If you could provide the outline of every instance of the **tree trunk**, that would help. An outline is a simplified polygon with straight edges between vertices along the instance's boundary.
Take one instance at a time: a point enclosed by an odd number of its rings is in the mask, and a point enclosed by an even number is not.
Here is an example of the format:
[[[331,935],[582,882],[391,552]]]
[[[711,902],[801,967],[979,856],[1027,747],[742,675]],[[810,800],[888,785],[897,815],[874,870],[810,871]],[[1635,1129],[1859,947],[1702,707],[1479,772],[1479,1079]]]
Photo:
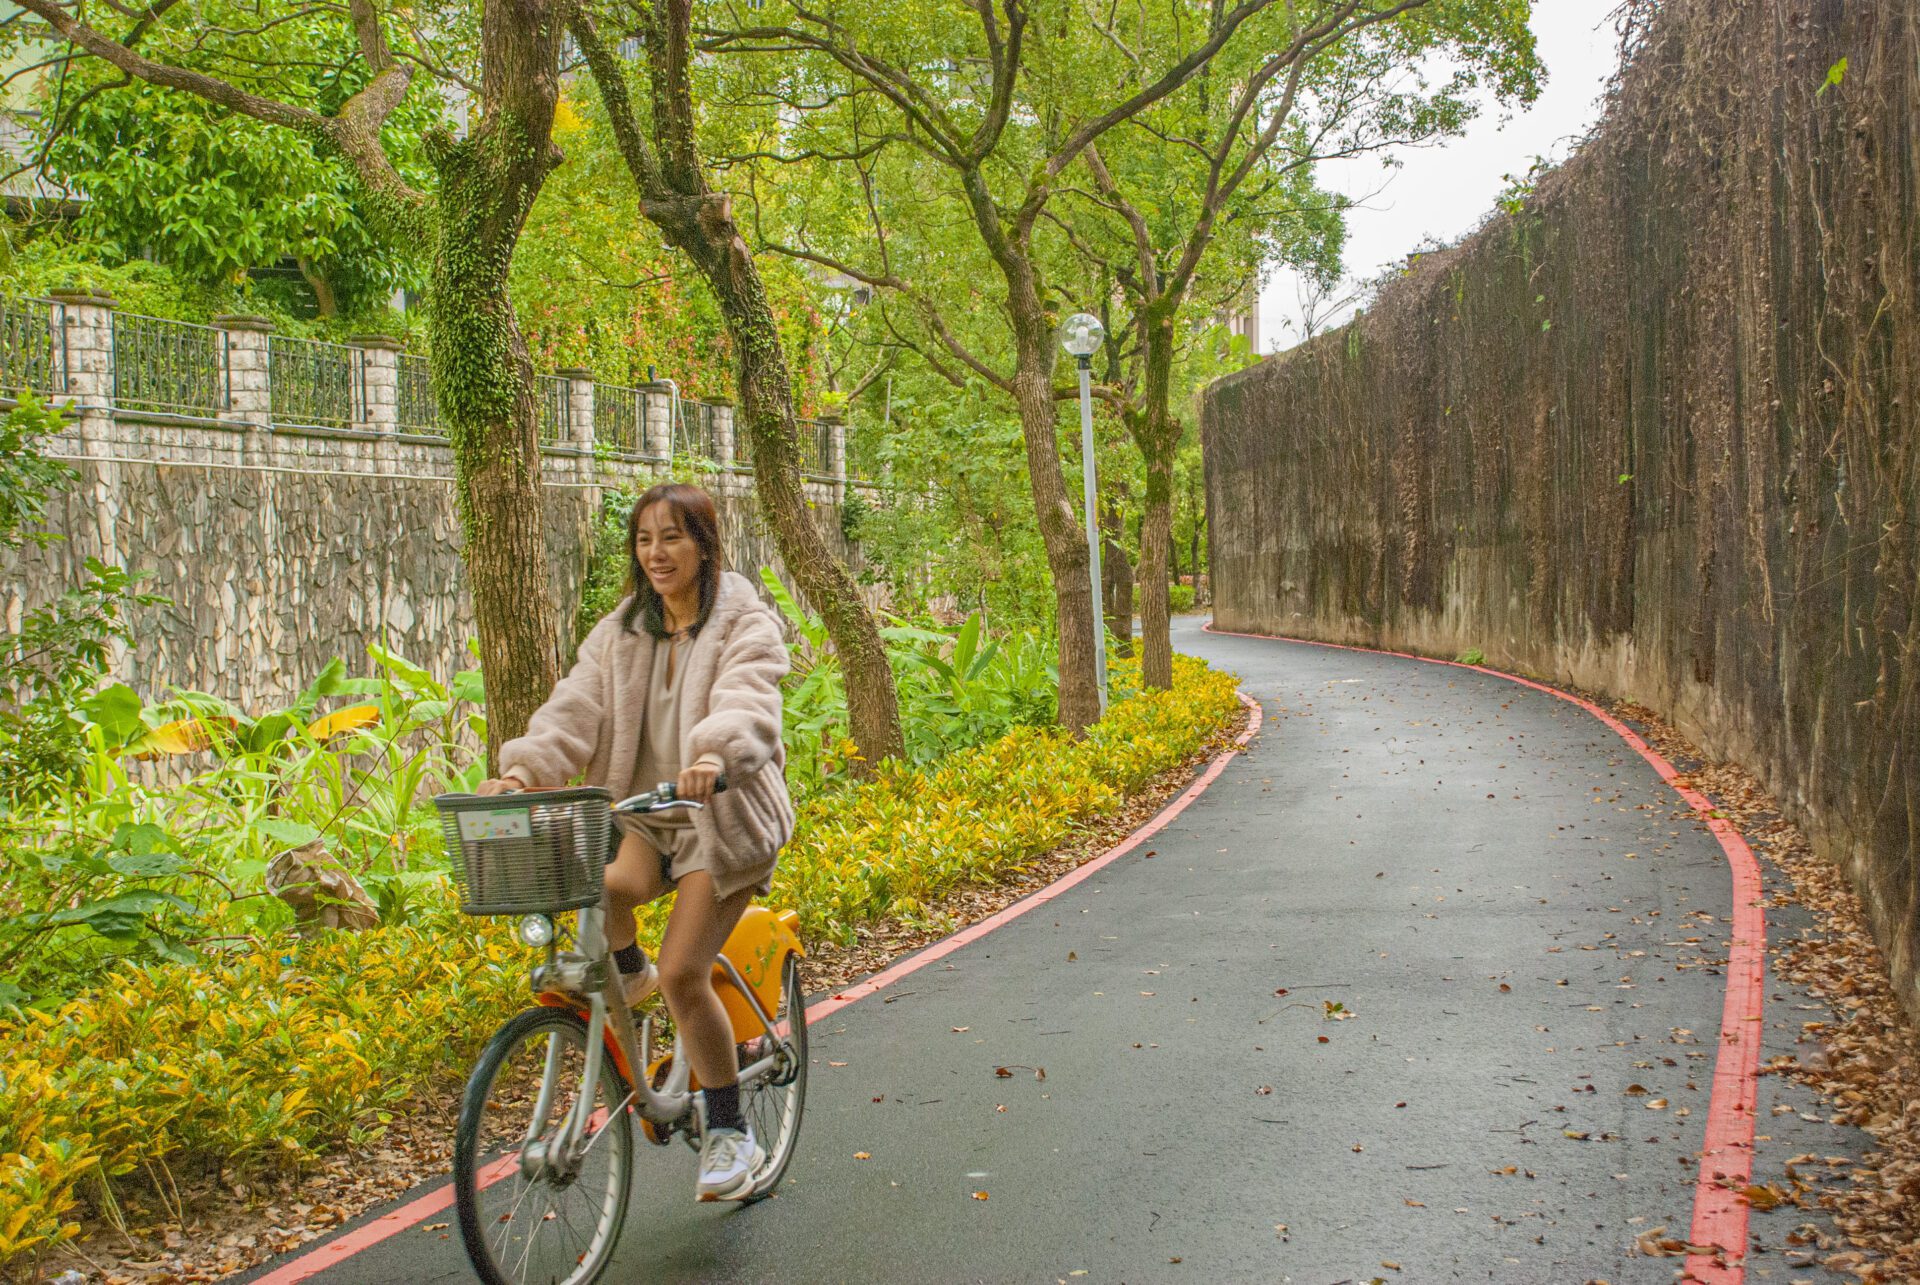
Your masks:
[[[785,564],[808,603],[820,612],[845,674],[851,736],[860,751],[855,775],[866,775],[883,760],[905,754],[896,687],[884,641],[846,565],[831,551],[810,513],[802,476],[803,445],[793,410],[790,375],[778,329],[757,268],[732,219],[729,200],[721,194],[672,202],[647,202],[646,212],[671,242],[690,255],[714,291],[738,355],[737,382],[740,418],[749,437],[757,495]]]
[[[1090,552],[1076,507],[1069,498],[1060,457],[1057,403],[1053,397],[1052,377],[1059,350],[1041,298],[1040,284],[1030,242],[1012,235],[980,169],[964,170],[961,184],[977,230],[1007,285],[1006,306],[1015,344],[1016,364],[1011,389],[1020,418],[1037,521],[1053,582],[1058,650],[1058,723],[1076,734],[1100,719],[1101,701],[1095,666],[1096,647],[1104,647],[1104,633],[1094,615]]]
[[[1148,467],[1140,555],[1140,611],[1142,626],[1142,682],[1147,688],[1169,689],[1172,684],[1169,584],[1173,473],[1179,438],[1179,424],[1171,415],[1170,400],[1174,341],[1173,310],[1164,299],[1146,312],[1141,326],[1144,351],[1143,410],[1133,423],[1136,443]]]
[[[1169,583],[1169,551],[1171,547],[1171,518],[1172,468],[1171,451],[1150,455],[1147,461],[1147,479],[1140,562],[1142,572],[1140,602],[1142,645],[1142,682],[1148,688],[1169,689],[1172,684]]]
[[[845,675],[851,735],[860,753],[854,770],[864,776],[884,760],[905,753],[896,690],[884,643],[848,569],[831,550],[810,516],[801,471],[802,448],[794,415],[790,374],[776,322],[758,270],[732,216],[730,197],[709,190],[694,131],[690,68],[694,53],[690,0],[670,0],[646,10],[647,65],[652,98],[650,147],[628,94],[624,72],[588,20],[576,17],[574,28],[639,196],[643,215],[699,268],[716,297],[737,355],[738,419],[750,442],[757,496],[783,559],[805,598],[822,616]]]
[[[1038,343],[1028,334],[1021,335],[1019,366],[1014,379],[1038,524],[1054,584],[1059,656],[1058,723],[1078,734],[1101,716],[1094,648],[1098,645],[1093,605],[1089,550],[1076,507],[1068,500],[1057,435],[1057,405],[1051,389],[1051,335],[1036,305],[1033,315],[1038,319]]]
[[[1197,606],[1201,601],[1202,580],[1204,574],[1201,564],[1200,551],[1202,527],[1205,521],[1205,514],[1200,497],[1196,493],[1196,485],[1190,476],[1189,487],[1189,508],[1192,518],[1189,540],[1189,565],[1193,579]]]
[[[338,315],[337,297],[327,276],[316,263],[302,256],[295,259],[297,268],[315,296],[318,315],[322,318],[332,318]]]
[[[499,745],[521,734],[560,676],[561,636],[546,543],[533,367],[507,291],[513,247],[546,176],[560,158],[549,137],[558,84],[558,30],[543,0],[487,4],[481,33],[485,94],[481,122],[466,140],[440,143],[433,158],[441,183],[431,280],[432,348],[436,393],[454,456],[469,586],[473,597],[487,694],[489,765],[495,765]]]
[[[1117,506],[1110,503],[1102,509],[1102,543],[1103,599],[1108,630],[1115,638],[1116,648],[1121,655],[1131,657],[1134,653],[1132,633],[1134,570],[1121,542],[1124,534]]]

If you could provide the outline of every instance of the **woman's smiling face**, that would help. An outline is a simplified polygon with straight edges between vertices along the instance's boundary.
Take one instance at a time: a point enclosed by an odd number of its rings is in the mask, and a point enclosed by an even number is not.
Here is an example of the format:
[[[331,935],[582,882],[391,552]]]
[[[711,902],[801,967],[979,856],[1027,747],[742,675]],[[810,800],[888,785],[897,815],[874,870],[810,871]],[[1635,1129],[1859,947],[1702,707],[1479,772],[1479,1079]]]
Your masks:
[[[664,502],[652,504],[641,513],[635,532],[635,554],[653,589],[663,600],[672,600],[696,589],[702,557],[697,542],[683,528],[672,506]]]

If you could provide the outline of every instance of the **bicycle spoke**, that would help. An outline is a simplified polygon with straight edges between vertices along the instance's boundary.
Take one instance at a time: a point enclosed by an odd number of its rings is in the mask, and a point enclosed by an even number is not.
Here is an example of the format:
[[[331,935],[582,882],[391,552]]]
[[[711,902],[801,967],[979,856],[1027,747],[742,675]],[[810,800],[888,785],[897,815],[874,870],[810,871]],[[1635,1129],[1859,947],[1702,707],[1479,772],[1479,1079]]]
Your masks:
[[[463,1141],[457,1162],[463,1235],[481,1279],[501,1285],[575,1285],[597,1274],[626,1214],[624,1196],[630,1181],[632,1140],[625,1112],[633,1097],[615,1068],[602,1064],[595,1082],[586,1084],[586,1030],[575,1016],[534,1009],[514,1021],[525,1037],[515,1042],[510,1028],[492,1044],[463,1109]],[[516,1171],[521,1157],[514,1144],[543,1146],[547,1160],[533,1176]],[[570,1156],[566,1137],[577,1106],[589,1106],[587,1133],[577,1140],[578,1152]],[[489,1195],[486,1176],[513,1174]]]

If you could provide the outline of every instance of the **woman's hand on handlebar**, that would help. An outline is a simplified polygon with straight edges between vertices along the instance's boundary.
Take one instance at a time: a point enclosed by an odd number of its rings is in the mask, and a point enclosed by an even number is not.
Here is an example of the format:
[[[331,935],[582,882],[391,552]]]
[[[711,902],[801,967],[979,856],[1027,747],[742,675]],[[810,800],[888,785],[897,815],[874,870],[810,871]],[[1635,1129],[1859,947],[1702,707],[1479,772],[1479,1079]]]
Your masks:
[[[476,788],[475,793],[480,796],[490,796],[526,790],[530,788],[517,777],[509,776],[503,778],[489,779],[483,782]]]
[[[722,767],[716,760],[704,759],[681,771],[676,786],[677,798],[705,805],[710,802],[715,792],[715,785],[722,775]]]

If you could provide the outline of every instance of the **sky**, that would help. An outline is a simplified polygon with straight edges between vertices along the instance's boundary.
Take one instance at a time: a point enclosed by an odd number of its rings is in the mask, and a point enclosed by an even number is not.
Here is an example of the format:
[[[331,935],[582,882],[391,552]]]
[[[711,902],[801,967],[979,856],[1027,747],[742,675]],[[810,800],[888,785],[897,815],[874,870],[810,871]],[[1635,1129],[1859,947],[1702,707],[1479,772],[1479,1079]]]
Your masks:
[[[1348,236],[1344,259],[1348,280],[1333,296],[1336,300],[1354,292],[1354,283],[1377,275],[1385,265],[1400,262],[1429,236],[1451,243],[1478,225],[1508,184],[1507,175],[1524,176],[1537,155],[1560,161],[1600,117],[1600,96],[1617,63],[1616,35],[1610,17],[1620,0],[1536,0],[1531,23],[1548,79],[1537,101],[1525,111],[1506,110],[1489,101],[1463,135],[1434,146],[1401,150],[1397,169],[1384,168],[1380,156],[1324,164],[1319,171],[1321,185],[1364,202],[1348,212]],[[1284,269],[1275,272],[1262,291],[1259,348],[1264,353],[1284,350],[1300,342],[1303,310],[1297,276]],[[1331,316],[1336,325],[1354,310],[1350,303]]]

